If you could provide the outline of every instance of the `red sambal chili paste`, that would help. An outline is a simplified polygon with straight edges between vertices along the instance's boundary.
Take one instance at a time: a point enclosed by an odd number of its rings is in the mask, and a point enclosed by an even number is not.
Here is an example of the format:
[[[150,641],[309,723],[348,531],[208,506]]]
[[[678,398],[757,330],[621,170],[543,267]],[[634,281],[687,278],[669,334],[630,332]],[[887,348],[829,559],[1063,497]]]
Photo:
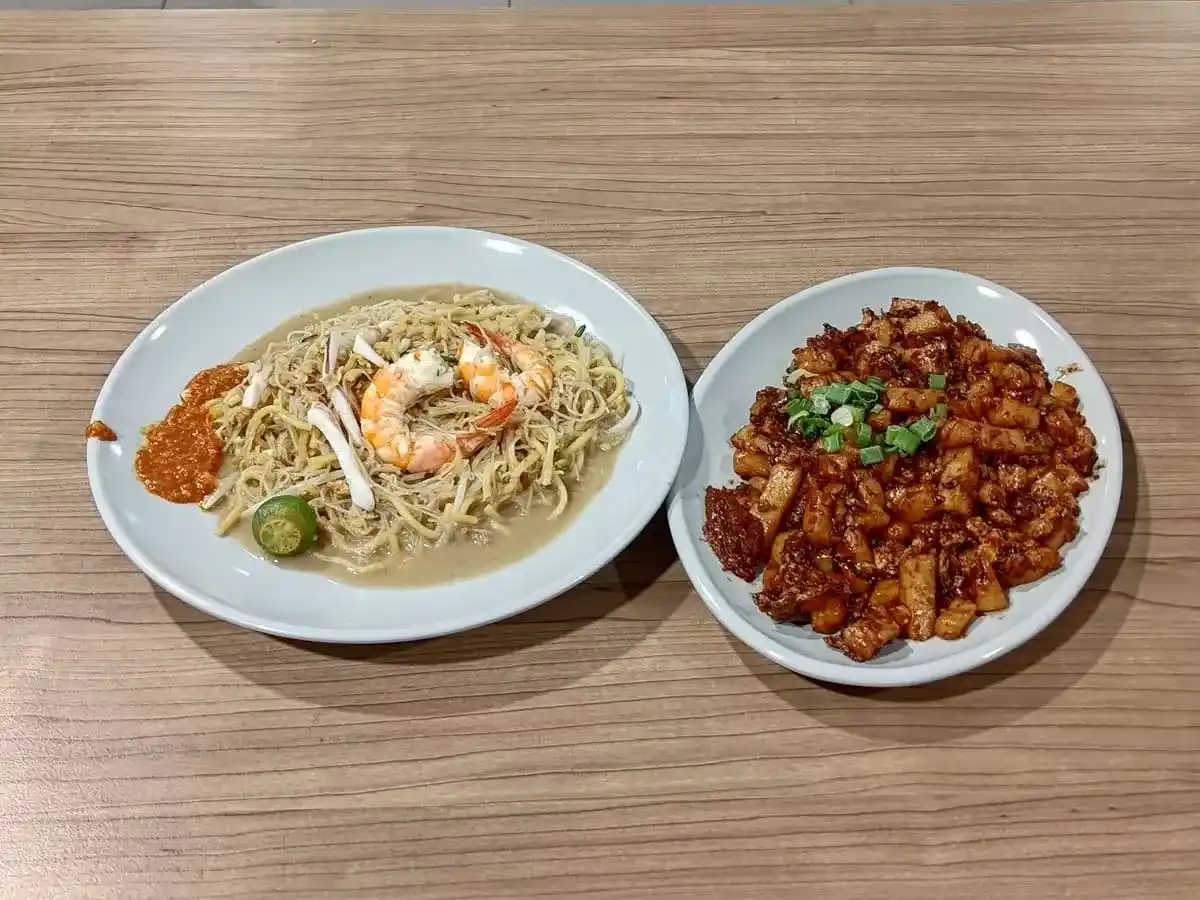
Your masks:
[[[162,498],[177,503],[196,503],[214,491],[223,459],[223,446],[215,431],[206,404],[237,386],[246,378],[246,366],[225,364],[201,371],[190,380],[181,396],[181,402],[172,408],[164,419],[146,429],[144,441],[135,458],[135,473],[149,491]]]
[[[109,426],[102,421],[96,420],[89,424],[86,431],[86,438],[109,442],[116,441],[119,437]]]

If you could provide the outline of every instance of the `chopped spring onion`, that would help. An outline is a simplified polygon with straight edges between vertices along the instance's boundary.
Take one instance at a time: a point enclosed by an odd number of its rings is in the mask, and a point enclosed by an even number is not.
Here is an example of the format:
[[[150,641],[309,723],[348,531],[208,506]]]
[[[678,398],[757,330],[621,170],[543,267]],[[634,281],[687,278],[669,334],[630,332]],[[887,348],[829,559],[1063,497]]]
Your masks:
[[[883,462],[885,455],[883,448],[878,446],[869,446],[860,449],[859,454],[861,463],[866,466],[872,466]]]
[[[830,399],[823,394],[816,396],[810,396],[814,412],[820,415],[827,415],[830,413],[831,405]]]
[[[843,430],[843,426],[823,419],[824,430],[823,431],[823,435],[841,434]]]
[[[849,405],[839,406],[831,415],[831,421],[842,426],[849,426],[862,421],[864,417],[864,412],[861,407]]]
[[[938,403],[934,410],[934,417],[940,419],[944,419],[948,418],[948,406],[944,403]]]
[[[849,426],[854,424],[854,418],[851,412],[852,407],[846,406],[839,406],[831,415],[831,421],[834,425],[841,426]]]
[[[823,434],[826,422],[818,418],[805,418],[802,424],[802,432],[805,438],[812,439],[820,436]]]
[[[936,435],[937,431],[937,426],[930,418],[920,418],[913,422],[907,427],[918,436],[922,442],[926,442]]]
[[[793,417],[805,415],[812,410],[812,403],[806,398],[799,396],[788,401],[786,408],[788,415]]]
[[[827,452],[838,452],[842,447],[842,437],[840,432],[827,435],[821,439],[820,444],[821,448]]]
[[[831,403],[840,404],[844,404],[849,399],[850,393],[850,389],[848,385],[840,383],[832,383],[826,387],[825,394]]]
[[[869,385],[855,380],[850,386],[850,390],[852,399],[855,404],[860,406],[867,407],[877,402],[879,398],[880,391]]]
[[[866,422],[858,422],[853,431],[854,441],[855,445],[861,448],[866,447],[871,443],[873,433],[871,428]]]
[[[873,415],[877,414],[883,411],[884,408],[882,404],[876,402],[870,409],[870,414]]]
[[[920,437],[907,427],[890,426],[887,431],[887,443],[903,456],[912,456],[917,450],[921,443]]]
[[[886,386],[885,382],[876,376],[870,376],[865,380],[865,384],[878,392],[882,392]]]
[[[786,411],[789,417],[787,428],[790,430],[795,430],[798,423],[802,420],[812,415],[812,404],[807,398],[797,395],[790,398],[786,405]]]
[[[928,377],[928,384],[929,388],[937,390],[943,390],[946,388],[947,378],[945,374],[930,374]]]

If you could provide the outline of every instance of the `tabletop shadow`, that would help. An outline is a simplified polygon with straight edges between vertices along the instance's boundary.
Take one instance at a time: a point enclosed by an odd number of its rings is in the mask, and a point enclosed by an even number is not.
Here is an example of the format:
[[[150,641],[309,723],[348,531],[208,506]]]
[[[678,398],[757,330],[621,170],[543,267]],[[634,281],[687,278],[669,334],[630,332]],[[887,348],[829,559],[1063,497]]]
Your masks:
[[[673,349],[681,364],[690,393],[696,382],[706,366],[707,362],[700,359],[692,350],[690,344],[679,335],[676,329],[666,326],[660,321],[659,323],[671,344]]]
[[[1146,563],[1149,530],[1136,531],[1139,496],[1147,484],[1134,441],[1122,418],[1120,422],[1124,447],[1123,487],[1117,519],[1105,553],[1079,596],[1045,630],[1018,649],[971,672],[930,684],[901,688],[879,689],[816,683],[767,662],[738,643],[736,650],[758,679],[791,706],[827,724],[883,743],[934,744],[949,742],[1013,722],[1050,703],[1089,672],[1111,644],[1137,596]],[[1069,643],[1071,653],[1055,653]]]
[[[229,670],[280,695],[313,705],[392,717],[417,717],[479,711],[506,706],[568,686],[619,658],[666,620],[687,595],[687,583],[667,582],[648,592],[676,558],[662,509],[628,548],[590,579],[562,595],[513,618],[458,634],[401,644],[355,645],[323,644],[277,638],[239,628],[196,611],[169,594],[155,590],[161,605],[191,640]],[[607,619],[603,632],[590,626]]]

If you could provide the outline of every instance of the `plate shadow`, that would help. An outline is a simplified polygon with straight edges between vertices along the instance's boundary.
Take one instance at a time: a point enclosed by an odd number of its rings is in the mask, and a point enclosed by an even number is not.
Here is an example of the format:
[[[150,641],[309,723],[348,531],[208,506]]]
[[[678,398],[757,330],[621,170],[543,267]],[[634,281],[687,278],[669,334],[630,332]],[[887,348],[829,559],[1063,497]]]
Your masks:
[[[275,638],[211,618],[157,588],[155,593],[165,610],[194,643],[238,676],[283,696],[311,705],[395,718],[459,714],[508,706],[572,684],[617,659],[660,626],[688,595],[687,582],[655,583],[677,558],[661,509],[628,548],[584,583],[556,598],[513,618],[457,634],[403,644],[355,645],[323,644]]]

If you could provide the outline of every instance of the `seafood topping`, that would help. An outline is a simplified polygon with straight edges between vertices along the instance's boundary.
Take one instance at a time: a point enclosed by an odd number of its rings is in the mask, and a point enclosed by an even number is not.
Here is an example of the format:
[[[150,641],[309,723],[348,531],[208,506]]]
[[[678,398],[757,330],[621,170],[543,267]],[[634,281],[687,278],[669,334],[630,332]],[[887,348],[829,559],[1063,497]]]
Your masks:
[[[501,408],[514,401],[523,406],[536,406],[548,398],[553,381],[553,369],[545,356],[530,346],[472,323],[462,326],[476,339],[464,341],[460,354],[458,370],[472,397],[495,408]],[[501,365],[501,357],[505,357],[517,371],[512,373]]]
[[[363,396],[361,422],[363,435],[384,461],[412,473],[434,473],[461,452],[466,457],[478,452],[492,437],[484,430],[505,424],[515,406],[515,401],[495,410],[476,421],[474,430],[458,435],[431,432],[415,433],[407,415],[410,407],[422,398],[452,387],[455,382],[454,372],[435,349],[426,348],[410,352],[394,363],[379,369]]]
[[[325,406],[318,404],[308,409],[307,422],[320,430],[329,444],[345,476],[350,490],[352,503],[359,508],[369,511],[375,508],[375,499],[371,482],[360,460],[342,433],[332,412]]]

